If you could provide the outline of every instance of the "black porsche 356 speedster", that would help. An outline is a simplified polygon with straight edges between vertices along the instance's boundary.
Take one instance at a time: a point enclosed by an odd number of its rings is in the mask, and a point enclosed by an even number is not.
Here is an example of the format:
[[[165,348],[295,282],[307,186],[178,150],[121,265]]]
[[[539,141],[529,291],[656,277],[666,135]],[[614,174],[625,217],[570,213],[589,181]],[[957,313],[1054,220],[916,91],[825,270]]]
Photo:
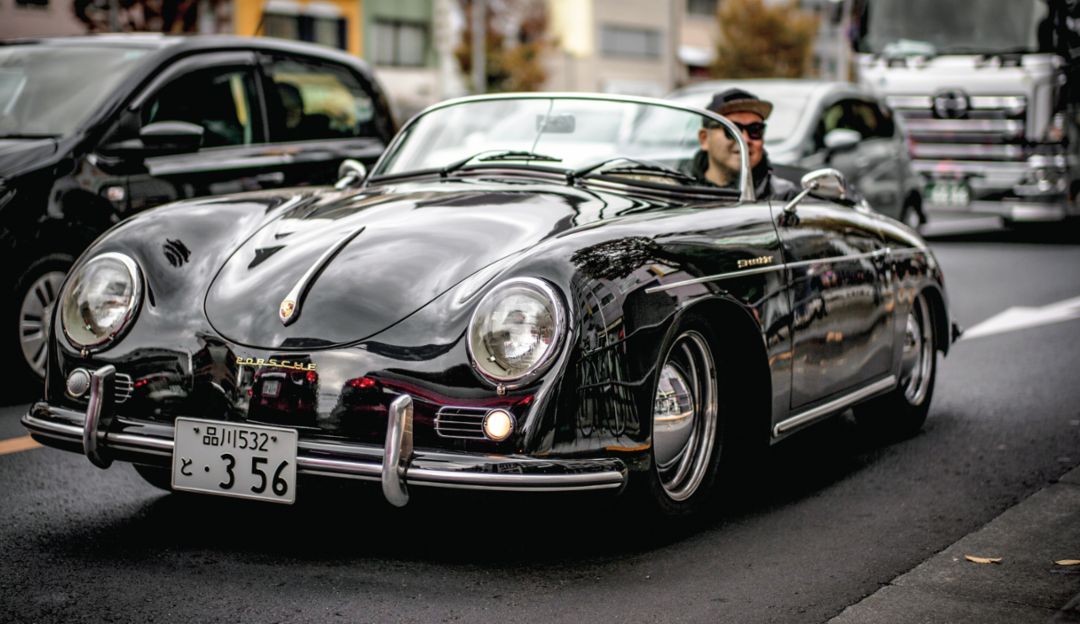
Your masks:
[[[767,445],[850,407],[868,424],[911,433],[923,425],[933,393],[937,355],[955,339],[939,264],[916,233],[848,196],[842,174],[828,169],[808,173],[793,201],[756,200],[741,132],[722,117],[667,101],[592,95],[517,94],[468,98],[437,104],[407,123],[370,173],[348,162],[337,185],[185,201],[148,211],[114,227],[88,250],[71,270],[54,313],[45,399],[32,406],[22,423],[42,443],[85,454],[99,468],[124,460],[159,487],[281,502],[294,502],[301,474],[377,481],[390,504],[405,505],[418,486],[523,491],[628,490],[659,515],[683,515],[701,506],[727,454]],[[729,186],[710,185],[687,170],[714,129],[738,144],[741,172]]]

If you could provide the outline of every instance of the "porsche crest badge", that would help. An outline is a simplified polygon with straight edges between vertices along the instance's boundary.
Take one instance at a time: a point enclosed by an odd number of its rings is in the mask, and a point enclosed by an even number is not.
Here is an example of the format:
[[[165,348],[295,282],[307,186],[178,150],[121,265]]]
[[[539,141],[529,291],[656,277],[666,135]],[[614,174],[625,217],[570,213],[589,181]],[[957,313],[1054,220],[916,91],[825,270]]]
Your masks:
[[[295,309],[295,302],[291,299],[285,299],[281,304],[279,310],[279,317],[284,322],[290,319],[294,313]]]

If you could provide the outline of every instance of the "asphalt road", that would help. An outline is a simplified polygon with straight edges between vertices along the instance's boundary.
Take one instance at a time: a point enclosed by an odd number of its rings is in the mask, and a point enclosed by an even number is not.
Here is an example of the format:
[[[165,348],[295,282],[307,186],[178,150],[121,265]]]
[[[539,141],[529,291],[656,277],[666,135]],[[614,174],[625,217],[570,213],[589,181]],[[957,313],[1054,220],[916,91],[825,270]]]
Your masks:
[[[823,622],[992,520],[1080,463],[1080,322],[1050,305],[1080,296],[1080,236],[1048,228],[1030,232],[995,232],[938,239],[932,244],[944,267],[955,317],[970,328],[1012,307],[1027,307],[1028,325],[961,341],[941,364],[931,414],[921,434],[899,442],[876,441],[846,417],[836,418],[770,450],[758,470],[732,476],[717,505],[696,524],[675,530],[643,530],[608,499],[561,497],[464,496],[428,490],[405,510],[388,509],[374,488],[306,492],[294,508],[160,492],[143,483],[128,465],[100,472],[81,456],[40,448],[0,454],[0,620],[36,622],[168,621],[439,622],[466,621]],[[26,435],[16,421],[26,408],[25,399],[0,409],[0,441]]]

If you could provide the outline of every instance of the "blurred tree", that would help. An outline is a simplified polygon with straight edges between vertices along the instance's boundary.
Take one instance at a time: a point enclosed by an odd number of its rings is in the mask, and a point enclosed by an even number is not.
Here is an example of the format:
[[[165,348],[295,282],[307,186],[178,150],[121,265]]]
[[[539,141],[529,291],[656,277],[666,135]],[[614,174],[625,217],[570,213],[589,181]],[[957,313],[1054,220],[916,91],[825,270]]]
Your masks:
[[[542,87],[547,78],[547,73],[542,64],[543,54],[552,44],[548,32],[548,21],[546,3],[536,0],[486,0],[486,71],[488,92],[525,91],[535,91]],[[471,14],[473,3],[469,0],[461,0],[465,15],[465,27],[461,41],[454,51],[464,74],[471,75],[472,68],[472,23]]]
[[[797,0],[767,6],[763,0],[723,0],[717,12],[720,32],[715,63],[711,68],[712,76],[720,78],[797,78],[808,74],[812,58],[812,47],[818,31],[818,16],[799,9]]]

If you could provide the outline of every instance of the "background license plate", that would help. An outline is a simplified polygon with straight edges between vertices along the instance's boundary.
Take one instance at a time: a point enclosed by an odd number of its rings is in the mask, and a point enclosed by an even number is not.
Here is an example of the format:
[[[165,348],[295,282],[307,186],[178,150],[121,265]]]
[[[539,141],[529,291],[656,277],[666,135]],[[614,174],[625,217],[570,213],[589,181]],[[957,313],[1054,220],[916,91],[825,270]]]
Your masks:
[[[207,493],[290,504],[295,501],[297,434],[295,430],[280,428],[183,418],[175,420],[172,483],[174,489]]]
[[[927,185],[925,197],[929,198],[931,203],[936,205],[955,208],[968,206],[971,200],[971,192],[969,187],[966,183],[959,181],[939,181]]]

